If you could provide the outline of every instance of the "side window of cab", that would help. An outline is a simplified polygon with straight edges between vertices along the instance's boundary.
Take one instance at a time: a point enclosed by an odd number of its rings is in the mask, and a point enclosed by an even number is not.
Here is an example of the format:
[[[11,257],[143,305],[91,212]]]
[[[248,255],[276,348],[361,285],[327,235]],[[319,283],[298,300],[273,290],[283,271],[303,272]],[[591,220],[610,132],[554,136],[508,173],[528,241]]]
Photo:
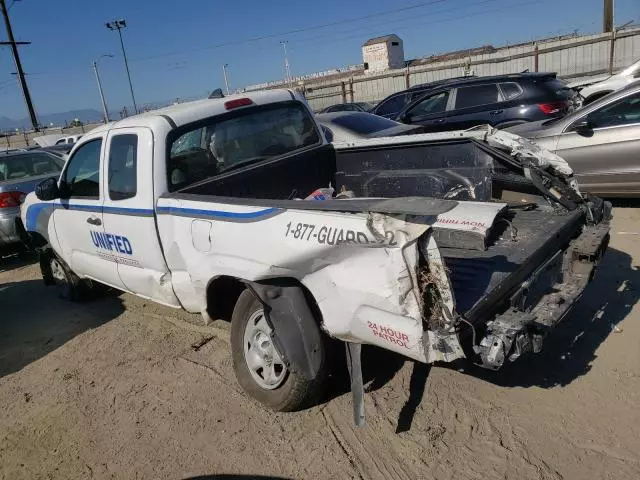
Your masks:
[[[65,198],[79,198],[98,199],[100,195],[100,157],[102,145],[102,139],[100,138],[88,142],[80,146],[69,160],[62,177],[61,188]]]

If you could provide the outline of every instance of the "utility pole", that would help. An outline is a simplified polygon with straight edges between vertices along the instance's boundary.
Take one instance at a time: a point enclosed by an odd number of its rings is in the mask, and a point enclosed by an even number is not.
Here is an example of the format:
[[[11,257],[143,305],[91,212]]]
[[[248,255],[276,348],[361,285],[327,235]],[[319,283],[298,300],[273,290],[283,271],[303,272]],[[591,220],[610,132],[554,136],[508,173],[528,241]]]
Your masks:
[[[30,44],[30,42],[16,42],[14,38],[8,12],[6,7],[5,0],[0,0],[0,9],[4,18],[8,38],[8,42],[0,42],[0,45],[10,45],[12,50],[16,71],[20,84],[33,128],[35,131],[39,131],[39,126],[26,81],[25,76],[20,59],[17,47],[19,45],[23,45]]]
[[[614,0],[604,0],[603,17],[603,33],[613,32],[614,26]]]
[[[106,27],[111,30],[117,30],[119,35],[123,56],[131,94],[134,110],[136,114],[138,111],[136,103],[129,70],[127,58],[123,42],[121,30],[126,27],[126,22],[124,19],[121,19],[106,23]]]
[[[95,61],[93,63],[93,67],[95,74],[99,90],[99,94],[100,94],[103,111],[103,114],[105,122],[106,123],[110,122],[109,121],[108,111],[106,103],[98,70],[98,63],[102,58],[106,57],[113,58],[113,55],[105,54],[100,57]]]
[[[223,64],[223,73],[225,85],[226,93],[228,96],[230,92],[229,90],[229,86],[227,70],[228,64],[224,63],[226,64]]]
[[[290,84],[292,80],[291,75],[290,65],[288,59],[286,45],[289,42],[285,41],[280,41],[280,43],[283,47],[284,54],[285,78],[287,84]]]

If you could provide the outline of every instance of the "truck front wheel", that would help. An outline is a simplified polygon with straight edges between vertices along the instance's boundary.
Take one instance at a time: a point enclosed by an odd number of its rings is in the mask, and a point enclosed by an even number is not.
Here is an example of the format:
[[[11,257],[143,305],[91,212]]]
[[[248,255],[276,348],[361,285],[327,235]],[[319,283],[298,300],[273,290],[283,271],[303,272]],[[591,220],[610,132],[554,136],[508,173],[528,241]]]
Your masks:
[[[78,301],[83,299],[86,288],[81,279],[71,271],[64,261],[59,258],[55,253],[50,251],[40,255],[40,265],[41,271],[45,284],[50,285],[55,285],[61,298],[73,301]]]
[[[322,370],[313,380],[308,380],[300,373],[288,368],[281,354],[274,344],[271,337],[272,331],[266,319],[263,306],[250,290],[245,290],[240,296],[233,311],[231,329],[231,346],[234,370],[239,383],[245,392],[264,405],[276,411],[295,411],[311,405],[317,401],[325,376],[326,367],[323,363]]]

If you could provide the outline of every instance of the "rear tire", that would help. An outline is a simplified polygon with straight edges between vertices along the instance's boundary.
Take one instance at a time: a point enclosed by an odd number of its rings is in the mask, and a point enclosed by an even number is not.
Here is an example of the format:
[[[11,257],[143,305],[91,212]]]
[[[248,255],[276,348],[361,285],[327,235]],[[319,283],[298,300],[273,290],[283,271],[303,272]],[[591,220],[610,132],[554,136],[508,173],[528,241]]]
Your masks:
[[[314,380],[307,380],[301,373],[293,371],[284,364],[283,358],[272,342],[270,336],[271,331],[265,319],[263,306],[250,290],[245,290],[240,295],[233,311],[231,329],[231,347],[234,371],[239,384],[248,395],[274,411],[295,411],[316,404],[326,377],[326,346],[321,344],[323,361],[320,371]]]

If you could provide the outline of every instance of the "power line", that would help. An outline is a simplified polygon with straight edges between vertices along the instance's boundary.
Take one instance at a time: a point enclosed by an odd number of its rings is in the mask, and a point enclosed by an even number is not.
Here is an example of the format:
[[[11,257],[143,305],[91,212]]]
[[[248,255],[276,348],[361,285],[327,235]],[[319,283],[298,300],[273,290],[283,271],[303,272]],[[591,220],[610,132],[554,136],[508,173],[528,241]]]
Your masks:
[[[388,26],[402,22],[405,26],[408,21],[414,20],[419,18],[430,17],[454,11],[460,11],[460,6],[455,8],[449,8],[419,15],[391,20],[356,28],[341,32],[324,34],[318,36],[293,40],[290,42],[295,44],[305,43],[343,34],[351,34],[356,31],[363,31],[370,32],[372,27],[379,26]],[[492,3],[503,0],[484,0],[465,5],[464,7],[474,7],[490,3]],[[434,21],[433,23],[438,23],[438,21]],[[361,36],[367,33],[359,35]]]
[[[503,7],[499,8],[489,9],[464,15],[459,15],[430,22],[424,22],[417,25],[413,25],[403,28],[395,29],[396,32],[400,32],[420,26],[452,22],[476,16],[482,16],[490,13],[494,13],[506,10],[506,8]],[[328,44],[354,38],[362,38],[363,34],[359,34],[339,37],[322,43],[324,44]],[[509,8],[539,4],[549,0],[535,0],[525,2],[510,4]],[[379,30],[374,33],[370,33],[369,36],[374,36],[383,33]]]
[[[268,39],[277,38],[304,32],[315,30],[362,20],[384,16],[391,14],[429,6],[445,2],[447,0],[430,0],[430,1],[367,15],[355,17],[313,26],[296,29],[278,33],[258,36],[207,46],[161,54],[158,54],[130,60],[133,61],[142,61],[182,54],[188,51],[200,51],[219,48],[229,46],[251,43]]]

